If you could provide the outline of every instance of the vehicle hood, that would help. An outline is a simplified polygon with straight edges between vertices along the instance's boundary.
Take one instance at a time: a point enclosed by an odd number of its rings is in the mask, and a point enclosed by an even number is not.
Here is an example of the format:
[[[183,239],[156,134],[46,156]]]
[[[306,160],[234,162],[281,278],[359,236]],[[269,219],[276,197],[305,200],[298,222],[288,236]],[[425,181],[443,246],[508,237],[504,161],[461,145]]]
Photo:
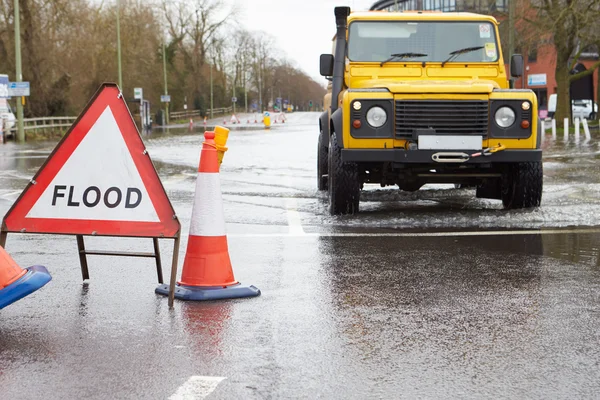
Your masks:
[[[500,89],[500,87],[496,82],[488,80],[405,80],[401,81],[397,80],[380,80],[382,79],[373,80],[369,79],[360,82],[359,88],[387,88],[390,92],[395,93],[465,93],[490,94],[495,89]]]

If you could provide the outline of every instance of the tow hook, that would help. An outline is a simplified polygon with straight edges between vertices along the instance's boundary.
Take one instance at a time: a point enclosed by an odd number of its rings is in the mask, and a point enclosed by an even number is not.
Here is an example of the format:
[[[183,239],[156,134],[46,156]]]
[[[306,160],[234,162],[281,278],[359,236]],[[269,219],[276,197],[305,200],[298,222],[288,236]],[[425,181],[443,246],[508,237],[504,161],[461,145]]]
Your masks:
[[[468,154],[461,152],[439,152],[441,153],[436,153],[432,155],[432,160],[436,162],[445,163],[463,163],[469,160],[470,156]]]
[[[505,145],[499,144],[497,146],[484,149],[481,152],[473,153],[470,157],[489,156],[493,155],[492,154],[506,149]]]

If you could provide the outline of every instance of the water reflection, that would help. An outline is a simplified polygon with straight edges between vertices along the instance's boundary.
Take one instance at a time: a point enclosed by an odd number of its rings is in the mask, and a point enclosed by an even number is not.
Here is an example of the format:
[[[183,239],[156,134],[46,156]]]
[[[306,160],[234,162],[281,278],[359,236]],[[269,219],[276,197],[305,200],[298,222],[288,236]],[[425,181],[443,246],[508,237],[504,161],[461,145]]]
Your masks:
[[[184,302],[181,306],[181,313],[184,330],[189,346],[200,359],[214,359],[222,356],[224,352],[224,339],[231,320],[233,303],[230,301],[218,301],[214,302]]]
[[[596,234],[580,234],[570,233],[572,234],[550,235],[545,235],[543,239],[545,251],[546,255],[562,260],[594,266],[596,271],[600,270],[600,235]]]
[[[529,337],[539,315],[538,299],[542,284],[544,244],[540,235],[522,235],[517,236],[421,238],[371,238],[323,237],[319,239],[319,250],[323,253],[322,268],[328,270],[332,293],[331,302],[337,316],[338,330],[352,350],[362,361],[389,362],[394,368],[403,369],[399,360],[408,357],[404,362],[437,352],[443,357],[473,356],[492,346],[495,340],[502,338],[508,342]]]

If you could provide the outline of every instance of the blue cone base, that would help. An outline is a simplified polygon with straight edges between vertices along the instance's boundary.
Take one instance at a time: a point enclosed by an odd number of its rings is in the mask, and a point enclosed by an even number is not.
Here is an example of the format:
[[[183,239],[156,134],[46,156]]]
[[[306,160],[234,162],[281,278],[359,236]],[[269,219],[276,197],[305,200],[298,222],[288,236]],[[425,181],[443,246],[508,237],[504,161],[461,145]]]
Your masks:
[[[254,286],[243,286],[239,284],[226,287],[204,287],[186,286],[177,284],[175,288],[175,298],[182,300],[197,301],[219,300],[226,299],[231,299],[260,296],[260,290]],[[154,292],[161,295],[168,296],[169,292],[169,284],[158,285]]]
[[[39,289],[49,282],[52,279],[50,274],[44,266],[34,266],[27,268],[27,273],[16,281],[1,290],[0,291],[0,309],[1,309],[17,301]]]

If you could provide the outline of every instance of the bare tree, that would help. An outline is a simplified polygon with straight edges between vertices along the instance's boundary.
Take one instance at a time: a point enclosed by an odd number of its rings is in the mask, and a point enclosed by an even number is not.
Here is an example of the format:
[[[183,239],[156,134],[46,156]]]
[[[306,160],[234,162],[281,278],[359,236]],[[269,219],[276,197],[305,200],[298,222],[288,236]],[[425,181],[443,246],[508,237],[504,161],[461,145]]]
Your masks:
[[[584,72],[572,74],[573,68],[578,61],[582,52],[596,40],[595,25],[600,15],[600,0],[536,0],[533,5],[538,12],[536,18],[526,20],[541,32],[548,32],[556,50],[555,78],[557,83],[557,101],[556,118],[560,120],[569,116],[571,107],[569,91],[570,83],[594,72],[600,65],[600,60],[594,64]]]

